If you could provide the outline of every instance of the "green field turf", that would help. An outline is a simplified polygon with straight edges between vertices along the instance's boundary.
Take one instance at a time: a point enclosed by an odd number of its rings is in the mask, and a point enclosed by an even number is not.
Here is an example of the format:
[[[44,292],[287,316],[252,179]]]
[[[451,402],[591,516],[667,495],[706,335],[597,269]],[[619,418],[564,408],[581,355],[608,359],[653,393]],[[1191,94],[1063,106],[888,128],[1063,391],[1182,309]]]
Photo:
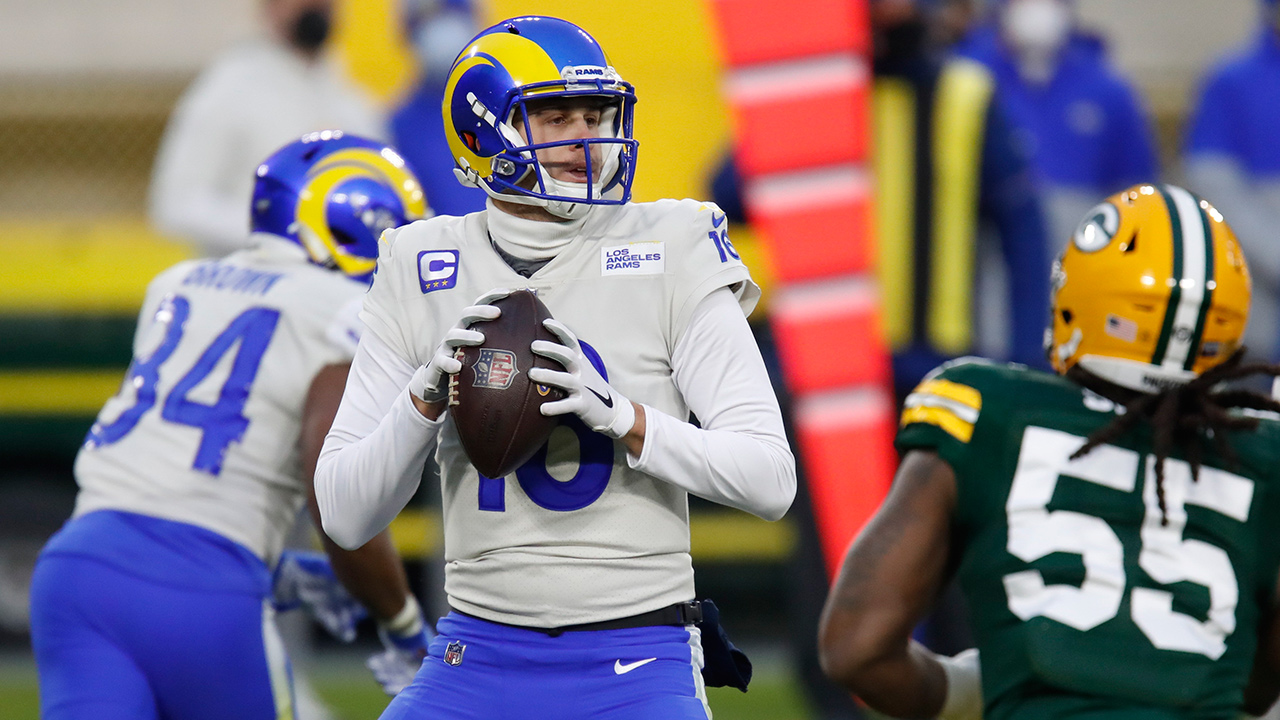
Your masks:
[[[766,661],[758,663],[749,693],[743,694],[733,688],[709,688],[710,703],[716,720],[809,720],[810,716],[793,675],[784,664]],[[338,720],[374,720],[386,705],[387,699],[364,668],[360,657],[344,658],[316,663],[309,671],[309,676],[318,693],[330,707]],[[0,661],[0,720],[36,720],[38,716],[37,688],[34,667],[28,657]]]

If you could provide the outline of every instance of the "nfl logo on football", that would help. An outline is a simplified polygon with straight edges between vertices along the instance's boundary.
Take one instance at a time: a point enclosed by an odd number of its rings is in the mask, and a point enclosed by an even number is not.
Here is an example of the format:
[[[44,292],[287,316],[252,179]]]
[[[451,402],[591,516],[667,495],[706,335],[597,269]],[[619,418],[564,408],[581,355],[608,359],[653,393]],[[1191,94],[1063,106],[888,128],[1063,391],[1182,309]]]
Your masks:
[[[465,649],[465,645],[460,642],[455,640],[450,642],[447,646],[443,658],[444,662],[451,666],[459,666],[462,662]]]
[[[501,390],[509,387],[517,371],[515,354],[506,350],[482,348],[474,367],[475,377],[474,386],[477,387]]]

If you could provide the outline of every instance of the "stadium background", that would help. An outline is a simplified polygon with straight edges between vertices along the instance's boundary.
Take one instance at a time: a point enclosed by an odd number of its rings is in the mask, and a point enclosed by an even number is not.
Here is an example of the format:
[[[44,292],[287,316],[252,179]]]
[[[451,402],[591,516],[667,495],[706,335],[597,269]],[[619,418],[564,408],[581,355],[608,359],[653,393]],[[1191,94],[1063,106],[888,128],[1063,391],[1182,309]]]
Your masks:
[[[108,4],[79,0],[0,0],[0,482],[0,720],[35,717],[33,670],[25,633],[27,576],[37,548],[66,516],[74,489],[69,463],[94,413],[116,389],[129,355],[130,336],[145,283],[155,272],[190,253],[184,246],[150,232],[143,215],[151,162],[170,109],[183,88],[216,52],[256,30],[258,0],[115,0]],[[718,18],[739,0],[541,0],[489,0],[479,5],[483,21],[527,12],[562,16],[587,28],[608,48],[615,64],[639,90],[636,135],[643,147],[636,198],[707,197],[710,174],[731,144],[734,130]],[[785,627],[786,562],[795,545],[795,529],[787,520],[772,525],[735,512],[696,506],[693,547],[701,593],[722,598],[731,624],[760,660],[761,676],[749,696],[721,692],[712,698],[719,718],[808,717],[791,675]],[[1257,0],[1079,0],[1084,24],[1107,37],[1117,64],[1137,83],[1156,122],[1166,180],[1178,181],[1177,146],[1196,82],[1213,58],[1255,32]],[[339,0],[338,50],[347,69],[385,103],[393,103],[411,83],[418,69],[397,35],[397,0]],[[361,654],[322,644],[316,655],[316,683],[345,718],[373,717],[384,699],[360,664]],[[428,509],[402,516],[395,533],[404,553],[412,559],[430,556],[437,534]],[[771,260],[749,228],[737,228],[733,240],[758,279],[771,286]],[[797,13],[829,4],[817,0],[802,0],[792,6]]]

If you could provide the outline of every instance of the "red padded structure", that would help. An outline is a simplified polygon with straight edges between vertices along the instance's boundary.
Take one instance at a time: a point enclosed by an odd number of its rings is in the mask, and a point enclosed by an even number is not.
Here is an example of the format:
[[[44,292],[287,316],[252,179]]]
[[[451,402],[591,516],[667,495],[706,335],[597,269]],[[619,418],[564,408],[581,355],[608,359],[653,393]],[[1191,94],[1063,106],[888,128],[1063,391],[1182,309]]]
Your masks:
[[[796,404],[793,419],[798,443],[810,481],[809,490],[823,548],[823,561],[830,577],[834,577],[849,544],[876,511],[887,493],[896,464],[896,457],[891,448],[895,427],[892,393],[873,389],[860,389],[847,392],[803,399]]]
[[[870,44],[865,3],[846,0],[806,0],[802,3],[789,3],[776,0],[716,0],[715,7],[719,23],[722,49],[727,65],[737,67],[807,56],[838,52],[865,55]]]
[[[874,239],[871,235],[871,184],[858,166],[850,165],[828,169],[763,177],[748,183],[746,192],[748,213],[753,227],[777,253],[770,256],[772,274],[778,282],[786,284],[816,279],[866,274],[873,270]]]
[[[870,145],[870,41],[866,0],[807,0],[802,4],[767,0],[709,0],[719,29],[726,70],[726,91],[734,117],[736,162],[744,180],[748,218],[763,240],[776,282],[768,311],[792,404],[800,463],[812,502],[826,570],[834,575],[848,545],[883,501],[897,463],[892,444],[895,422],[888,355],[880,327],[880,309],[873,271],[871,184],[867,168]]]
[[[890,380],[890,369],[880,327],[879,306],[873,286],[863,279],[776,288],[770,310],[770,317],[788,387],[793,394],[802,399],[819,393],[863,387],[887,388]]]
[[[735,147],[740,170],[747,176],[865,161],[868,150],[868,111],[869,89],[864,63],[849,55],[827,55],[807,61],[794,61],[744,70],[735,75],[729,85],[729,97],[735,118]]]

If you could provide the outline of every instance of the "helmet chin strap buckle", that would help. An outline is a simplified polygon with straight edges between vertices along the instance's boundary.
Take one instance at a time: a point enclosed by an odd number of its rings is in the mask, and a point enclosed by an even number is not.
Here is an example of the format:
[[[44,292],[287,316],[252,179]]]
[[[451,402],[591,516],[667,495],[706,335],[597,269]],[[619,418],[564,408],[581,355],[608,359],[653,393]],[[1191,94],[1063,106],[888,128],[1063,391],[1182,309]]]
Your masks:
[[[562,201],[551,201],[546,204],[545,209],[551,214],[566,220],[576,220],[582,217],[590,210],[591,206],[583,203],[574,203]]]
[[[315,232],[304,224],[300,224],[297,235],[303,246],[316,264],[326,267],[336,267],[336,262],[332,254]]]
[[[468,187],[482,187],[478,173],[468,165],[466,165],[466,160],[460,158],[458,162],[462,164],[466,167],[455,167],[453,170],[455,177],[461,185]]]
[[[1065,364],[1069,358],[1073,356],[1078,349],[1083,338],[1082,332],[1079,328],[1075,328],[1068,341],[1057,348],[1057,353],[1059,362]]]

